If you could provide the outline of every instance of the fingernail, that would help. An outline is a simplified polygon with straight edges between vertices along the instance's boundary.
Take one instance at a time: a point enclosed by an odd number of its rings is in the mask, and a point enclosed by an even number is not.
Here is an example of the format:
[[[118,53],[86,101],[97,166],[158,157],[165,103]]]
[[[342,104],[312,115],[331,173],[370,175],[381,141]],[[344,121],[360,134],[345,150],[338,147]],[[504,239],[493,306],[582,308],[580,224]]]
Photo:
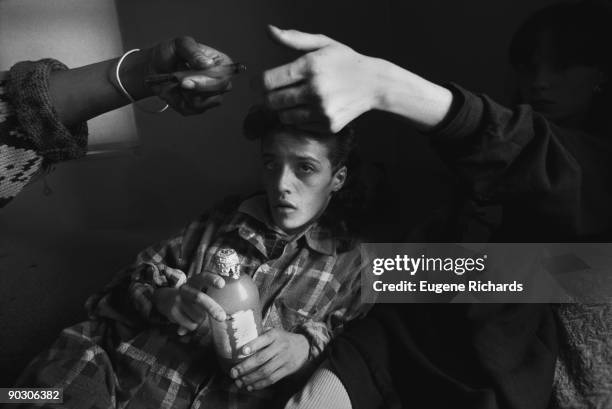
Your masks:
[[[242,381],[238,380],[237,381],[236,379],[235,384],[238,388],[242,388],[243,384]]]
[[[230,376],[234,379],[236,379],[238,376],[238,372],[235,368],[230,371]],[[239,382],[241,381],[236,381]]]
[[[249,392],[253,390],[253,387],[249,385],[246,389],[248,390],[246,391],[250,391]]]
[[[246,354],[247,355],[251,353],[251,348],[247,346],[246,345],[243,349],[243,354]]]
[[[182,87],[187,89],[191,89],[195,88],[196,85],[194,81],[190,80],[186,80],[182,82]]]

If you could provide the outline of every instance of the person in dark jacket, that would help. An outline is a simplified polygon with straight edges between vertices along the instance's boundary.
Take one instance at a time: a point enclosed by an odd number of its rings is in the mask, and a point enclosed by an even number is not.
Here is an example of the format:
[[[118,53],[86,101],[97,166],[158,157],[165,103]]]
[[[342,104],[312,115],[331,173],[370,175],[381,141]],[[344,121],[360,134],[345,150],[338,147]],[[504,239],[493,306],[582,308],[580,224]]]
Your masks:
[[[518,31],[511,48],[511,60],[518,74],[521,105],[507,109],[484,95],[477,95],[452,84],[440,86],[387,61],[365,56],[328,37],[270,27],[271,34],[279,43],[307,53],[289,64],[264,72],[263,81],[268,106],[279,111],[283,121],[312,129],[338,130],[362,113],[375,109],[397,114],[428,135],[440,156],[462,177],[466,190],[477,203],[500,203],[505,211],[502,224],[493,236],[495,241],[515,242],[604,241],[612,237],[612,140],[608,137],[605,116],[609,93],[609,18],[604,8],[587,3],[562,3],[538,12]],[[331,346],[327,359],[306,388],[289,402],[287,408],[322,406],[365,408],[391,407],[496,409],[501,408],[546,408],[550,402],[560,339],[565,342],[563,328],[556,329],[554,309],[544,304],[457,304],[453,305],[377,305],[366,318],[349,327]],[[599,354],[590,354],[591,370],[606,367],[597,361],[608,356],[603,333],[598,334]],[[556,398],[552,403],[578,406],[585,401]],[[601,320],[608,320],[612,311],[604,307],[597,313]],[[608,399],[605,394],[591,394],[591,399]]]

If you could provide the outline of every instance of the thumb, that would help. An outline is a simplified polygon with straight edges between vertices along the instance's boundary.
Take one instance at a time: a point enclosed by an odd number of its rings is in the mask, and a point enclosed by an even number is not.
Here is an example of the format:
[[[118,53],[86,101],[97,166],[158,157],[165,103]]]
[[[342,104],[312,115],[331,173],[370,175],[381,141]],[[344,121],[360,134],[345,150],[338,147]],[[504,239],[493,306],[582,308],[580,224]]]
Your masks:
[[[269,33],[272,39],[280,44],[292,49],[302,51],[313,51],[324,47],[334,43],[334,40],[326,36],[319,34],[312,34],[303,32],[296,30],[282,30],[272,25],[268,25]]]
[[[175,48],[177,56],[189,64],[192,69],[197,70],[203,70],[215,65],[215,61],[213,57],[202,50],[197,42],[192,37],[184,36],[175,39]]]

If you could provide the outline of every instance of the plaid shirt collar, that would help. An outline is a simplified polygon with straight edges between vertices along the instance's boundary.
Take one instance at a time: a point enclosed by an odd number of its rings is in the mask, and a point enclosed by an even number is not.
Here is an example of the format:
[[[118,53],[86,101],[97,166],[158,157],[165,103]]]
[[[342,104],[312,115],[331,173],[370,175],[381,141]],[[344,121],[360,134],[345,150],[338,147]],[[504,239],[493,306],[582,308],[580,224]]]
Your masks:
[[[311,224],[306,230],[291,238],[274,225],[269,215],[267,199],[266,195],[256,195],[242,202],[238,208],[238,212],[249,217],[238,217],[224,227],[224,231],[228,232],[237,230],[242,239],[252,242],[253,237],[257,232],[252,223],[253,218],[280,237],[287,237],[287,240],[304,240],[309,247],[313,250],[323,254],[332,256],[336,254],[336,242],[334,233],[330,226],[325,225],[318,220]]]

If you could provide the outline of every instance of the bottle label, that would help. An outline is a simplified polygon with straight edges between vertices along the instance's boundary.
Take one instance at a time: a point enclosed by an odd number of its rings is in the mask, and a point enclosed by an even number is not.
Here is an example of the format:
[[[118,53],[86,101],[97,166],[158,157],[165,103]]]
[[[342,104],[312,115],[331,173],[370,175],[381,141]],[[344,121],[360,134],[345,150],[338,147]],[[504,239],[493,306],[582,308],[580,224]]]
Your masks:
[[[255,317],[253,310],[249,309],[250,310],[240,311],[231,316],[232,330],[233,330],[234,340],[238,354],[238,358],[241,359],[249,355],[240,354],[241,348],[249,342],[255,339],[258,335]]]
[[[213,324],[213,336],[216,349],[222,358],[235,359],[242,359],[249,355],[241,354],[240,349],[249,342],[257,338],[258,334],[254,311],[251,309],[237,312],[229,316],[225,322]]]

